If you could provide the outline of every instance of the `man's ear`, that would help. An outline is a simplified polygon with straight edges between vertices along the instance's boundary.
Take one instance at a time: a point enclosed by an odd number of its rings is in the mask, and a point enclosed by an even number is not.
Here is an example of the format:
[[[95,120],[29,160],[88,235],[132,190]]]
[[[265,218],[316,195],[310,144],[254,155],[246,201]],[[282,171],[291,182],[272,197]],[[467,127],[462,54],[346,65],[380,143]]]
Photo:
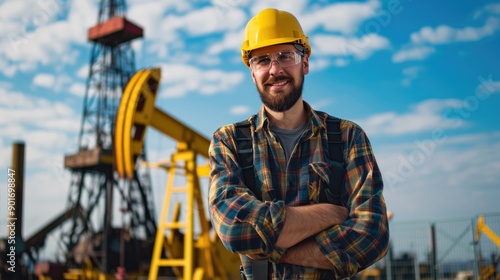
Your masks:
[[[308,56],[306,53],[303,58],[303,69],[304,75],[308,74],[309,70],[309,67]]]
[[[254,77],[254,73],[250,68],[251,74],[252,79],[254,83],[255,84],[256,84],[255,75]]]

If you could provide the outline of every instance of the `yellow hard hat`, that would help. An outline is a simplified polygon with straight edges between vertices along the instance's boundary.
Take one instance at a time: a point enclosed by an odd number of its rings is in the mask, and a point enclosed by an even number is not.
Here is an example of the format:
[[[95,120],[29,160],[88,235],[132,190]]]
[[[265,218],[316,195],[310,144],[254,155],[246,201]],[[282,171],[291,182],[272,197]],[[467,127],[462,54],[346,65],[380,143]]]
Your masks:
[[[298,21],[295,16],[288,12],[270,8],[268,8],[261,11],[248,22],[245,29],[244,40],[241,47],[242,59],[245,64],[249,66],[249,58],[250,52],[256,49],[268,46],[280,44],[291,43],[302,44],[305,48],[305,52],[309,57],[311,53],[311,48],[308,41],[308,37],[304,34],[299,22]]]

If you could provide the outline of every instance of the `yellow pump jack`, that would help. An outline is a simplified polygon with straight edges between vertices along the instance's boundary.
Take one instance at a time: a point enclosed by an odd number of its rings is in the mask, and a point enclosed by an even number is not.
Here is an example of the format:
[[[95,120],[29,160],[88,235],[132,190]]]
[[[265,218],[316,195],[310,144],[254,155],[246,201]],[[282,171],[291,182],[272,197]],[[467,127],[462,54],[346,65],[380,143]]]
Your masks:
[[[147,127],[151,126],[163,134],[178,142],[177,151],[172,154],[169,164],[161,166],[168,172],[168,176],[161,214],[158,225],[148,279],[158,279],[159,267],[169,267],[179,279],[192,280],[210,279],[219,280],[236,279],[239,275],[239,257],[235,254],[228,252],[224,247],[214,232],[210,230],[210,225],[205,212],[199,178],[208,176],[209,170],[208,165],[197,166],[197,155],[208,159],[209,140],[171,116],[154,106],[160,82],[161,72],[159,68],[139,70],[131,79],[125,89],[118,110],[116,120],[115,145],[115,159],[117,172],[121,178],[132,178],[136,165],[136,160],[142,151]],[[174,201],[174,194],[184,194],[183,200],[188,204],[184,208],[186,212],[181,215],[181,205],[180,200]],[[175,178],[180,172],[185,178],[185,186],[175,186]],[[197,238],[194,236],[195,212],[196,211],[201,232]]]
[[[485,222],[483,215],[480,215],[477,222],[475,238],[475,243],[479,243],[480,238],[481,234],[485,235],[499,248],[498,255],[500,252],[500,238],[494,231],[489,228]],[[496,266],[495,264],[488,266],[482,266],[481,256],[479,256],[480,279],[487,279],[500,280],[500,272],[496,271]],[[496,257],[500,259],[500,254]],[[498,259],[496,263],[498,265]],[[496,273],[496,277],[494,276]]]

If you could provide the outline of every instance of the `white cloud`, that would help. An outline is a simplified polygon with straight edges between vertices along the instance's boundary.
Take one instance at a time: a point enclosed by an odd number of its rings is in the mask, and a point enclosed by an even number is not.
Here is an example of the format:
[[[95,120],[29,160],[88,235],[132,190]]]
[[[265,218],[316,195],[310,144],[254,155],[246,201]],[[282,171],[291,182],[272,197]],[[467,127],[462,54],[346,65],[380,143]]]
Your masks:
[[[86,64],[84,65],[78,69],[76,74],[78,78],[81,78],[86,79],[88,77],[89,73],[89,68],[90,68],[88,64]]]
[[[64,170],[62,165],[63,159],[63,154],[44,154],[45,158],[50,160],[45,161],[46,165],[42,169],[33,167],[31,158],[34,153],[39,153],[38,150],[28,143],[25,144],[25,159],[26,157],[24,188],[24,233],[25,237],[30,237],[35,231],[39,229],[57,215],[62,213],[67,207],[67,190],[69,189],[70,181],[69,171]],[[0,196],[4,197],[8,188],[1,188],[0,192]],[[4,236],[4,229],[0,229],[0,236]],[[5,212],[0,211],[3,217],[6,217]],[[39,210],[41,206],[44,210],[42,214]],[[11,151],[9,146],[9,159]],[[0,222],[5,221],[0,217]],[[40,156],[35,157],[40,159]]]
[[[316,35],[311,38],[311,42],[313,51],[313,55],[325,55],[342,56],[346,58],[352,56],[360,60],[364,60],[371,56],[374,52],[390,48],[390,43],[387,38],[371,33],[358,38],[354,37],[345,37],[337,35]]]
[[[184,96],[190,92],[209,95],[228,91],[230,89],[236,86],[243,81],[244,74],[241,72],[227,72],[215,69],[213,70],[203,70],[189,65],[175,64],[162,67],[162,84],[165,87],[162,93],[162,97],[177,97]]]
[[[0,126],[4,129],[2,135],[6,137],[15,138],[32,133],[36,133],[36,129],[44,130],[75,131],[75,124],[79,124],[77,114],[67,105],[61,102],[52,102],[46,99],[26,95],[21,93],[9,91],[0,88],[0,114],[10,118],[0,118]]]
[[[2,19],[6,19],[6,21],[19,18],[25,14],[27,9],[31,8],[29,7],[34,7],[35,1],[31,1],[27,0],[29,1],[5,1],[2,3],[0,3],[0,18]]]
[[[49,88],[54,86],[55,82],[55,78],[53,75],[45,73],[38,73],[33,79],[33,84],[38,86],[43,87]]]
[[[349,64],[349,60],[342,58],[338,58],[334,60],[333,65],[335,65],[337,67],[344,67],[348,65]]]
[[[25,222],[25,236],[29,236],[39,230],[52,219],[66,210],[67,204],[67,197],[70,184],[70,173],[62,168],[63,158],[61,153],[57,157],[52,156],[50,162],[45,166],[46,170],[35,172],[29,172],[26,174],[24,198],[25,202],[24,218]],[[28,144],[26,147],[26,157],[35,152]],[[41,213],[40,208],[43,207],[45,213]]]
[[[435,52],[434,46],[439,45],[463,42],[474,42],[493,35],[500,29],[500,19],[497,14],[500,14],[500,4],[496,3],[486,5],[474,13],[473,18],[477,20],[484,15],[486,19],[484,25],[477,27],[470,26],[460,27],[453,27],[446,25],[440,25],[436,27],[426,26],[422,27],[419,31],[413,32],[410,36],[411,43],[393,55],[392,61],[398,63],[410,60],[424,60]]]
[[[85,88],[86,90],[85,84],[81,83],[73,83],[70,87],[68,91],[72,94],[79,97],[83,97],[85,93]]]
[[[417,78],[418,77],[418,73],[422,70],[422,68],[417,66],[412,66],[414,67],[408,67],[403,69],[403,73],[404,77],[401,83],[404,86],[410,86],[413,80]]]
[[[68,51],[71,36],[68,35],[67,25],[61,21],[50,25],[40,27],[33,32],[30,36],[25,36],[12,40],[10,46],[4,44],[5,54],[8,59],[15,62],[23,62],[30,63],[35,65],[39,63],[46,64],[57,59],[67,51]]]
[[[160,1],[162,0],[128,0],[127,3],[129,7],[129,10],[140,5],[157,4],[161,5],[161,11],[171,10],[175,10],[177,12],[184,12],[192,8],[191,4],[188,1],[182,0]]]
[[[500,20],[496,18],[490,17],[486,22],[484,26],[480,27],[473,27],[455,28],[443,25],[433,28],[428,26],[424,27],[419,31],[411,34],[411,41],[416,44],[422,44],[426,43],[433,44],[445,44],[457,42],[478,41],[495,33],[500,28]]]
[[[226,32],[221,40],[216,43],[211,45],[207,50],[208,55],[216,55],[221,53],[224,51],[229,51],[237,53],[238,55],[242,54],[240,52],[241,44],[243,39],[242,34],[243,34],[243,30],[237,30],[239,31],[231,32]]]
[[[500,15],[500,3],[493,3],[486,5],[485,10],[492,14]]]
[[[73,43],[86,44],[86,38],[87,28],[95,23],[96,10],[92,1],[70,1],[67,5],[55,0],[50,1],[11,1],[5,2],[2,11],[9,16],[0,18],[0,25],[4,26],[4,21],[8,23],[9,30],[6,35],[0,37],[0,64],[9,67],[3,73],[10,76],[14,75],[17,71],[29,71],[35,69],[39,64],[45,65],[63,62],[73,62],[78,52],[70,49]],[[67,19],[58,20],[62,12],[69,8]]]
[[[430,56],[431,54],[435,53],[435,49],[433,47],[423,46],[411,46],[411,47],[404,49],[401,50],[395,53],[392,57],[392,61],[396,63],[399,63],[411,60],[423,60]]]
[[[0,4],[0,20],[4,20],[5,22],[18,23],[23,23],[22,27],[16,24],[15,29],[20,30],[32,29],[51,22],[54,20],[56,15],[63,11],[64,7],[64,3],[62,1],[52,0],[43,1],[31,0],[26,0],[24,1],[5,1]],[[6,31],[14,31],[10,30]]]
[[[168,45],[162,42],[153,42],[147,46],[146,51],[147,53],[155,55],[156,57],[160,59],[165,59],[167,56],[168,58],[169,50]]]
[[[332,62],[324,56],[317,57],[313,55],[309,61],[309,67],[310,71],[318,71],[318,72],[329,67],[332,63]],[[341,67],[345,65],[339,65],[335,62],[342,60],[340,61],[346,61],[345,64],[346,66],[348,63],[348,61],[344,59],[341,58],[337,59],[333,62],[334,66]]]
[[[234,106],[230,108],[229,109],[229,113],[232,115],[239,115],[248,114],[251,110],[251,108],[249,106],[245,105],[236,105],[238,106]]]
[[[488,4],[477,11],[475,13],[473,18],[476,19],[484,15],[500,15],[500,3],[490,3],[492,4]]]
[[[175,13],[168,12],[169,5],[164,1],[152,1],[144,3],[139,3],[132,5],[129,11],[129,17],[145,29],[145,38],[148,42],[147,45],[147,52],[155,54],[161,58],[166,58],[175,57],[187,51],[186,39],[208,35],[214,35],[219,34],[229,40],[227,32],[233,32],[241,29],[246,19],[245,13],[240,9],[235,6],[224,7],[224,9],[217,5],[208,6],[198,9],[178,9],[182,11]],[[233,46],[232,44],[228,47],[225,42],[217,43],[209,49],[209,54],[217,54]],[[239,42],[237,47],[232,50],[236,51],[239,49]],[[239,33],[238,38],[242,36]]]
[[[316,109],[319,110],[324,110],[322,109],[326,108],[331,105],[332,101],[329,99],[328,99],[324,98],[326,99],[315,100],[311,102],[310,103],[311,107]]]
[[[40,87],[50,88],[53,92],[58,93],[62,91],[66,91],[68,86],[70,85],[72,81],[70,77],[64,74],[60,74],[56,76],[46,73],[40,73],[35,75],[33,79],[33,84]]]
[[[417,66],[412,66],[414,67],[408,67],[403,69],[403,74],[410,77],[416,77],[422,68]]]
[[[80,122],[71,108],[60,102],[53,102],[34,96],[30,96],[17,92],[0,88],[0,115],[10,117],[0,119],[0,127],[2,134],[0,141],[0,152],[4,155],[10,155],[0,158],[0,167],[6,167],[9,163],[11,152],[11,146],[14,141],[21,141],[25,143],[25,189],[24,196],[25,206],[24,215],[26,236],[30,235],[57,214],[64,210],[70,177],[68,172],[63,167],[64,153],[75,149],[77,131],[75,131]],[[2,188],[0,196],[4,197],[7,188]],[[44,215],[38,213],[41,206],[44,210]]]
[[[0,101],[0,108],[15,108],[24,106],[29,107],[33,107],[33,100],[18,92],[13,91],[0,88]],[[0,118],[1,122],[3,118]]]
[[[302,22],[304,19],[300,16],[307,7],[308,0],[285,1],[277,0],[258,0],[251,4],[253,5],[250,8],[251,17],[255,15],[262,10],[266,8],[274,8],[292,13],[294,15]],[[223,0],[218,0],[221,1]]]
[[[464,102],[456,99],[445,99],[441,100],[435,99],[429,99],[417,104],[412,107],[410,112],[400,114],[393,112],[387,112],[374,115],[364,120],[359,121],[362,127],[366,128],[368,135],[396,135],[411,134],[428,131],[438,128],[444,129],[447,128],[456,127],[458,123],[457,120],[447,119],[442,113],[449,109],[460,108],[464,106]]]
[[[480,83],[478,86],[476,94],[480,94],[480,98],[485,99],[490,94],[496,93],[500,93],[500,80],[493,80],[491,74],[489,77],[485,78],[481,76],[478,79]]]
[[[195,10],[183,15],[167,15],[161,24],[165,28],[161,31],[165,34],[172,34],[169,32],[175,32],[182,31],[187,32],[187,34],[194,37],[215,33],[240,29],[245,22],[245,16],[244,12],[238,9],[231,9],[223,16],[226,18],[220,18],[216,8],[214,7],[207,7]]]
[[[219,70],[210,70],[208,71],[204,71],[203,75],[203,81],[204,85],[202,85],[200,93],[209,95],[224,92],[234,87],[243,81],[244,75],[242,72],[227,72]]]
[[[385,190],[384,194],[389,209],[394,212],[396,217],[401,220],[424,219],[435,219],[436,215],[441,218],[461,217],[496,211],[497,199],[500,195],[500,189],[494,186],[498,180],[498,174],[492,170],[500,169],[500,162],[494,151],[500,149],[500,133],[496,132],[476,134],[459,136],[445,135],[440,139],[427,138],[415,139],[399,145],[391,145],[379,146],[376,154],[384,179]],[[426,202],[422,208],[422,201]],[[443,201],[443,197],[449,198]]]
[[[5,90],[9,90],[13,88],[13,84],[11,82],[7,81],[1,81],[0,79],[0,88],[3,88]]]
[[[306,33],[320,27],[324,28],[325,31],[335,32],[339,32],[347,35],[351,35],[359,31],[361,24],[367,20],[374,17],[381,6],[380,1],[372,0],[363,3],[357,2],[350,2],[338,3],[322,7],[321,7],[305,16],[303,16],[301,21],[302,26]]]
[[[65,24],[66,33],[63,34],[70,37],[72,42],[74,42],[85,45],[88,44],[87,37],[87,33],[88,29],[96,25],[97,21],[98,11],[97,2],[89,1],[71,1],[70,3],[67,20],[62,22]]]
[[[129,7],[127,15],[130,20],[143,28],[145,37],[148,40],[173,41],[177,39],[176,33],[165,33],[163,29],[164,27],[161,23],[164,17],[164,15],[169,9],[174,8],[178,12],[184,12],[191,7],[186,1],[134,1],[128,5]]]
[[[12,65],[4,58],[0,55],[0,72],[4,74],[5,76],[9,77],[13,77],[17,71],[18,70],[18,66],[16,65]]]

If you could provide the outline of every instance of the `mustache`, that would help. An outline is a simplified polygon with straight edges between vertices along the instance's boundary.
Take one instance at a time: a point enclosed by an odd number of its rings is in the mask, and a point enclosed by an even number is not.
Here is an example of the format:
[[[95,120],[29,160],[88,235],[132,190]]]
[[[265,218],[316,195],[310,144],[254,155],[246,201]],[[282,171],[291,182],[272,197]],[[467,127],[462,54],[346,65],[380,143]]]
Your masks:
[[[271,84],[284,80],[294,80],[290,77],[286,76],[275,76],[277,77],[272,77],[268,79],[265,83],[266,84]]]

